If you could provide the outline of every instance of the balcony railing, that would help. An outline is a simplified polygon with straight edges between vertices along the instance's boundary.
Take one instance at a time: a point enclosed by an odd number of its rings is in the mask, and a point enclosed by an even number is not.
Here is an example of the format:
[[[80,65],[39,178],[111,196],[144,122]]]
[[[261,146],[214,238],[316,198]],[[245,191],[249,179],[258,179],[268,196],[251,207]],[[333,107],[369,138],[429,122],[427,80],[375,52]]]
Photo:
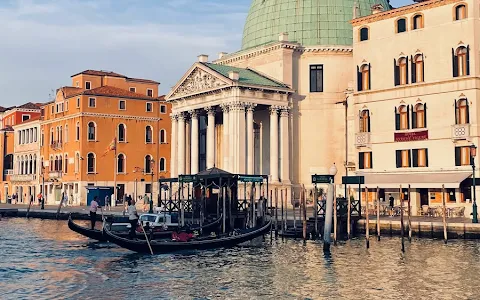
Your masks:
[[[370,132],[360,132],[355,134],[355,145],[358,147],[362,147],[366,146],[372,142],[370,142],[371,134]]]
[[[36,180],[36,174],[15,174],[10,176],[10,181],[15,182],[27,182]]]
[[[54,149],[58,149],[62,148],[62,141],[53,141],[50,145],[51,148]]]
[[[469,138],[470,136],[470,124],[457,124],[452,126],[452,139],[455,140],[464,140]]]
[[[4,175],[13,175],[13,169],[7,169],[5,170],[4,171]]]
[[[63,174],[62,171],[50,171],[49,174],[49,178],[53,179],[60,178],[61,178]]]

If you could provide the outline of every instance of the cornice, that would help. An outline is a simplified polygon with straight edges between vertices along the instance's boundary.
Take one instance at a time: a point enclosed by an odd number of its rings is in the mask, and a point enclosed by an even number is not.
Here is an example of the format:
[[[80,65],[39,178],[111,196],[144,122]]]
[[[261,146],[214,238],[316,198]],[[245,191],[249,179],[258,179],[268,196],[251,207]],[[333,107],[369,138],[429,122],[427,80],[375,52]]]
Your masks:
[[[152,117],[134,116],[128,115],[106,114],[102,113],[80,112],[81,113],[76,113],[68,116],[47,120],[40,122],[40,125],[45,125],[72,119],[84,117],[94,117],[118,119],[130,120],[145,121],[159,121],[163,120],[162,118]]]
[[[273,43],[256,47],[249,50],[245,50],[240,52],[233,53],[222,58],[214,61],[213,63],[223,65],[227,65],[234,62],[239,61],[257,56],[277,50],[282,48],[295,50],[296,48],[300,47],[300,44],[292,42],[275,42]]]
[[[350,22],[354,27],[359,26],[378,21],[405,15],[437,7],[460,2],[465,2],[465,0],[431,0],[428,1],[401,7],[383,12],[351,20]]]

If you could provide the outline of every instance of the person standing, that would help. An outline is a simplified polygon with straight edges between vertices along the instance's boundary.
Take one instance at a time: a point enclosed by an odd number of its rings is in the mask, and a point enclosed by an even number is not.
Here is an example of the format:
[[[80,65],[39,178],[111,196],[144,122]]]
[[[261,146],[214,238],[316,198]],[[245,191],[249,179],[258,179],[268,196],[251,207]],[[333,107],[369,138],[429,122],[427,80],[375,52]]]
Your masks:
[[[145,212],[147,209],[150,202],[150,200],[147,194],[146,193],[144,197],[143,201],[144,199],[143,211]]]
[[[92,230],[95,228],[96,218],[96,213],[99,206],[98,202],[97,201],[97,196],[95,196],[91,203],[90,208],[90,212],[91,228]]]
[[[128,211],[129,221],[131,226],[130,231],[130,236],[131,238],[135,238],[136,234],[136,229],[138,222],[139,217],[135,206],[135,202],[136,201],[132,200],[128,202]]]
[[[105,199],[105,210],[111,210],[110,207],[111,207],[110,202],[110,197],[107,195],[106,194],[104,201]]]
[[[395,201],[393,196],[390,193],[389,196],[389,204],[390,212],[390,216],[393,216],[394,204]]]

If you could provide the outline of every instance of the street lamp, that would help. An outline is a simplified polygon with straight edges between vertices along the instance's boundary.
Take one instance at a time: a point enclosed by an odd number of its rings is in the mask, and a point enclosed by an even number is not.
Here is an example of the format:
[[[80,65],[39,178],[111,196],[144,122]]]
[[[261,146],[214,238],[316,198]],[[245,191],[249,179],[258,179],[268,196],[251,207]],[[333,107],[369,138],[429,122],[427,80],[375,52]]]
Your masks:
[[[473,201],[472,212],[473,216],[472,223],[478,223],[477,211],[476,196],[476,188],[475,175],[475,160],[477,147],[475,145],[471,145],[470,148],[470,153],[471,157],[470,162],[472,167],[473,179]]]

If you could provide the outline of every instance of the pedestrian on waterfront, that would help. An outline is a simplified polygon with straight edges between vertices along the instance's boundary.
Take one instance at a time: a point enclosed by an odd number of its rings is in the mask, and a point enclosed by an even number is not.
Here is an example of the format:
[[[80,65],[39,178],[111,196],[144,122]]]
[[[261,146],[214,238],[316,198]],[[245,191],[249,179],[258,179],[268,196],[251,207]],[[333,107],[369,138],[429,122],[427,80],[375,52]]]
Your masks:
[[[30,205],[33,205],[34,200],[34,196],[32,195],[30,195]]]
[[[105,198],[105,210],[111,210],[110,207],[111,207],[110,203],[110,199],[108,195],[106,195]]]
[[[147,194],[146,193],[143,199],[144,201],[143,209],[144,213],[146,211],[148,206],[150,202],[150,200]]]
[[[97,196],[95,196],[91,203],[90,208],[90,212],[91,228],[92,230],[95,228],[96,218],[96,213],[99,206],[98,202],[97,201]]]
[[[390,212],[390,216],[393,216],[394,202],[395,201],[393,196],[390,193],[389,196],[389,204]]]
[[[135,238],[136,234],[136,229],[138,222],[139,217],[135,206],[135,202],[136,201],[132,200],[128,202],[128,209],[129,221],[131,226],[130,231],[130,236],[131,238]]]
[[[38,205],[41,205],[42,197],[43,197],[41,192],[37,195]]]

